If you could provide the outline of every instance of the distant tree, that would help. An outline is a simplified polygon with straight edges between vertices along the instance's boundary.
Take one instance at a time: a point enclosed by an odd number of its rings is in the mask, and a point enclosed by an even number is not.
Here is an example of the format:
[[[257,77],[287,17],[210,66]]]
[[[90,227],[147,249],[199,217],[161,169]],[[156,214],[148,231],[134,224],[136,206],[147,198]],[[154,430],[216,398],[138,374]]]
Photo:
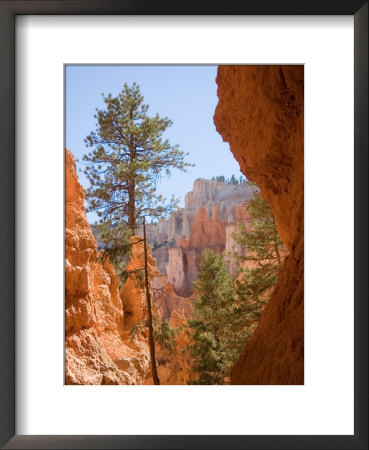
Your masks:
[[[248,183],[253,190],[253,196],[248,207],[248,212],[251,217],[251,223],[247,226],[241,222],[233,236],[236,242],[247,249],[247,255],[243,256],[237,253],[233,255],[239,262],[240,267],[235,282],[228,271],[226,260],[222,254],[217,254],[211,250],[203,251],[198,280],[194,284],[193,318],[188,321],[190,340],[189,348],[193,361],[193,371],[199,375],[194,384],[226,384],[231,370],[238,359],[246,343],[252,335],[277,279],[282,261],[281,249],[283,245],[278,233],[271,207],[261,196],[255,184]]]
[[[246,178],[241,175],[238,180],[234,174],[231,174],[233,175],[229,178],[227,178],[223,175],[219,176],[214,176],[210,179],[213,181],[219,182],[220,183],[236,185],[242,184],[246,184]]]
[[[229,184],[236,185],[238,184],[238,181],[234,175],[233,173],[229,181]]]
[[[193,371],[198,374],[198,379],[190,384],[226,384],[226,379],[231,368],[239,356],[245,342],[245,320],[242,326],[238,316],[238,312],[241,306],[238,300],[232,278],[228,272],[226,261],[222,254],[216,254],[213,250],[209,249],[203,252],[198,281],[194,283],[195,299],[192,304],[193,310],[193,318],[188,321],[190,341],[189,350],[193,360]]]
[[[224,176],[223,175],[221,176],[214,176],[210,179],[213,181],[215,181],[221,183],[226,183],[226,180]]]
[[[172,353],[176,346],[176,339],[183,330],[184,326],[175,327],[171,326],[168,319],[161,319],[158,314],[154,314],[153,320],[154,332],[154,337],[155,341],[161,348],[169,351],[169,353]],[[135,339],[137,335],[144,329],[148,327],[148,319],[137,322],[133,327],[130,332],[131,337]]]
[[[243,299],[245,305],[252,305],[254,321],[257,321],[266,303],[270,299],[271,290],[276,283],[283,258],[281,251],[283,244],[280,238],[275,221],[273,212],[270,206],[261,196],[259,191],[254,183],[248,182],[248,184],[253,190],[253,196],[249,203],[247,210],[251,218],[251,222],[247,227],[245,223],[239,223],[237,229],[232,235],[236,242],[247,250],[246,257],[236,253],[233,255],[240,263],[240,267],[236,283],[236,287],[238,296]]]

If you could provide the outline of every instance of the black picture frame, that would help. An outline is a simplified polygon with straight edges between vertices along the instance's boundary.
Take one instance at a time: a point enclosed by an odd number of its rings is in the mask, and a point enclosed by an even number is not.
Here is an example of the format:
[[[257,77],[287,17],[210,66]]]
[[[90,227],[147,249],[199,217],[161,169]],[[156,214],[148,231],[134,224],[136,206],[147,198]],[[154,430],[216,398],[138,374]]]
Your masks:
[[[368,449],[368,2],[364,0],[164,0],[59,0],[25,1],[0,1],[0,148],[1,152],[0,177],[0,201],[3,211],[0,215],[0,239],[1,243],[0,278],[0,445],[8,449],[60,449],[94,449],[99,448],[120,449],[222,449]],[[139,14],[157,15],[161,14],[218,15],[354,15],[354,68],[355,72],[354,109],[355,118],[354,135],[354,203],[355,213],[354,268],[355,272],[354,285],[355,330],[354,335],[354,380],[355,384],[354,401],[354,435],[344,436],[215,436],[45,436],[15,436],[15,296],[16,292],[15,263],[16,244],[15,239],[15,163],[15,16],[22,14],[122,14],[126,15]]]

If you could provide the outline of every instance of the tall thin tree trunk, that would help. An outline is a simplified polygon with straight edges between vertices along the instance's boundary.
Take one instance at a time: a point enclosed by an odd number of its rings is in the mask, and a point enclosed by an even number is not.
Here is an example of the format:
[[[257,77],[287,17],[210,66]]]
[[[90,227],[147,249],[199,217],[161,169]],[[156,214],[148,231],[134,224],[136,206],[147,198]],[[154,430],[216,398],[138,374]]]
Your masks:
[[[130,182],[128,189],[128,223],[129,227],[133,232],[134,235],[135,233],[135,184]]]
[[[151,297],[149,287],[148,261],[147,250],[146,231],[145,218],[144,216],[143,219],[144,246],[145,271],[145,279],[146,293],[148,313],[149,342],[150,350],[151,362],[153,381],[155,385],[160,385],[160,381],[158,375],[156,361],[155,351],[154,332],[153,325],[152,308]]]
[[[135,210],[135,178],[130,174],[128,190],[128,221],[129,227],[135,235],[135,220],[136,222],[135,215],[136,211]],[[135,151],[133,143],[132,133],[129,138],[129,142],[130,164],[134,163],[135,157]],[[133,114],[130,110],[130,116],[132,122],[133,120]]]

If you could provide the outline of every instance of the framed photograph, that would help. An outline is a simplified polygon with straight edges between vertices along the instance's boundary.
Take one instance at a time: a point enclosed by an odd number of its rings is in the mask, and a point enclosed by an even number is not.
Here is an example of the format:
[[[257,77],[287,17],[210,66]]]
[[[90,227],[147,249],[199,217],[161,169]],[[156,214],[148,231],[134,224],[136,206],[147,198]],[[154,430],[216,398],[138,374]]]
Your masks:
[[[368,448],[368,282],[368,4],[364,1],[283,2],[198,2],[54,1],[0,1],[1,173],[2,216],[1,325],[0,442],[3,448],[347,448]]]

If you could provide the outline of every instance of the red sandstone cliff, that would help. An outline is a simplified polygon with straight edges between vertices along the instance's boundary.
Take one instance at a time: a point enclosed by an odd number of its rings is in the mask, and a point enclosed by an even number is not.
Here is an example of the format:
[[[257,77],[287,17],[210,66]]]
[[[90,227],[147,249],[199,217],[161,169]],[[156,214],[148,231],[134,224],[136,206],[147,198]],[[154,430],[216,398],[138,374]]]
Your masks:
[[[263,313],[257,328],[232,372],[231,379],[232,384],[304,384],[304,309],[303,304],[304,282],[304,115],[304,66],[219,66],[217,75],[218,93],[219,101],[215,112],[214,121],[217,129],[225,141],[229,142],[231,150],[247,178],[257,183],[263,196],[272,206],[281,237],[290,253],[286,259],[280,273],[278,281],[271,298]]]
[[[66,213],[65,248],[66,255],[65,278],[65,337],[66,341],[65,358],[65,384],[143,384],[150,372],[150,362],[147,342],[138,340],[132,342],[123,327],[124,313],[118,289],[119,279],[109,261],[103,264],[97,261],[97,245],[86,217],[84,205],[84,192],[78,181],[74,159],[71,153],[66,149]]]

